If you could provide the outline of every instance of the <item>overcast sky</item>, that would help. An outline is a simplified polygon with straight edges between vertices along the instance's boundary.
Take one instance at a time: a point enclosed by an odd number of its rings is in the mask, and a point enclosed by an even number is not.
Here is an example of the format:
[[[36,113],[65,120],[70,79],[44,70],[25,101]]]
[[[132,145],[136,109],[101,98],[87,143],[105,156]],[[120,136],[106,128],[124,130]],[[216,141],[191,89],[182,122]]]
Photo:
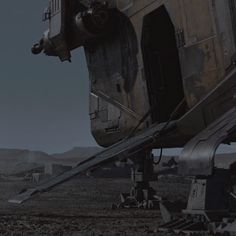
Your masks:
[[[62,63],[56,58],[42,55],[36,56],[31,55],[31,47],[35,42],[39,40],[47,25],[41,21],[43,9],[47,6],[48,0],[22,0],[18,1],[9,0],[2,1],[0,9],[0,27],[1,31],[0,48],[0,147],[15,148],[26,148],[34,150],[40,150],[48,152],[59,152],[67,150],[75,146],[94,146],[96,144],[90,133],[90,126],[88,112],[88,75],[84,57],[83,50],[78,50],[73,53],[72,63]]]

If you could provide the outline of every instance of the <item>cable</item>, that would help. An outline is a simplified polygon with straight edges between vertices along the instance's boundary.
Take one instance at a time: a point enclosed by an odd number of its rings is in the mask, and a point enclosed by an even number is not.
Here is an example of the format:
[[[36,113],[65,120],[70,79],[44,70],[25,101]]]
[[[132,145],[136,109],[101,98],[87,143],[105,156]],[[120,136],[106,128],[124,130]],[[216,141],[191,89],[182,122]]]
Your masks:
[[[168,120],[161,129],[155,132],[153,136],[154,136],[154,140],[155,139],[159,137],[164,134],[171,121],[174,120],[175,116],[176,118],[179,112],[185,104],[185,99],[182,99],[181,101],[176,107],[171,114]],[[143,122],[147,119],[149,115],[153,110],[156,106],[156,105],[152,107],[151,107],[147,113],[146,113],[135,127],[128,136],[125,137],[124,140],[131,138],[137,131],[137,130]],[[153,163],[159,165],[161,161],[163,156],[163,147],[161,147],[160,152],[159,160],[155,163]]]
[[[171,114],[169,118],[162,128],[154,133],[154,136],[157,137],[160,135],[164,134],[163,133],[166,129],[170,123],[172,121],[176,118],[174,117],[177,117],[179,110],[182,109],[183,105],[185,105],[185,98],[181,100],[181,101],[176,107]]]
[[[162,159],[163,153],[163,148],[161,147],[158,161],[157,162],[153,161],[154,166],[155,165],[159,165]]]
[[[164,134],[164,132],[168,126],[171,121],[177,116],[179,111],[183,106],[185,103],[185,99],[182,99],[182,100],[177,106],[171,114],[168,120],[162,128],[161,130],[154,133],[155,138],[156,138]],[[163,155],[163,147],[161,147],[160,151],[159,160],[156,162],[154,162],[155,165],[159,165],[162,159]]]

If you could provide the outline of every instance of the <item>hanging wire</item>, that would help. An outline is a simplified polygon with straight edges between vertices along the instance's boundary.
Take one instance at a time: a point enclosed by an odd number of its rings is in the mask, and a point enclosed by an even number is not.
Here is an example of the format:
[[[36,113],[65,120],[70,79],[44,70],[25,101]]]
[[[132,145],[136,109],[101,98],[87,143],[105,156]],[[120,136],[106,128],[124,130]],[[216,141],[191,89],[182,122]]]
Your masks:
[[[179,114],[185,104],[186,104],[185,99],[183,99],[176,107],[171,114],[168,120],[161,129],[155,132],[153,136],[154,136],[154,139],[156,139],[161,136],[165,134],[165,131],[167,131],[167,129],[171,121],[173,121]],[[148,117],[155,108],[157,106],[152,106],[146,114],[144,114],[144,115],[135,128],[131,131],[129,135],[124,138],[124,140],[128,139],[132,137],[137,133],[138,129],[140,126]],[[154,164],[160,164],[161,161],[163,156],[163,147],[161,147],[160,150],[159,160]]]
[[[154,163],[153,161],[154,165],[159,165],[162,159],[163,155],[163,149],[161,146],[160,151],[159,158],[157,162],[154,161]]]

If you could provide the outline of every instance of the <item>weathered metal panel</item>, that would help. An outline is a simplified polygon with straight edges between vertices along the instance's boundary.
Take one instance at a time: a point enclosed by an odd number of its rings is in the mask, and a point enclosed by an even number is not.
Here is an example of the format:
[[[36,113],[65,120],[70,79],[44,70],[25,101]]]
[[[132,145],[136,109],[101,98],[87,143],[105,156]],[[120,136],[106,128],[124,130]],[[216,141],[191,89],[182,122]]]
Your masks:
[[[214,89],[197,104],[184,115],[178,122],[178,126],[181,131],[186,134],[193,136],[197,134],[203,130],[214,121],[224,114],[225,112],[229,111],[232,107],[236,106],[235,93],[236,95],[236,70],[234,70],[222,81],[218,84],[216,88]]]
[[[222,66],[225,70],[226,69],[230,66],[232,57],[235,53],[235,44],[233,30],[234,25],[232,25],[233,15],[231,14],[235,14],[234,9],[230,10],[230,2],[235,2],[231,0],[226,1],[216,0],[215,0],[214,9],[215,17],[218,33],[218,41],[221,45],[221,55],[223,62]]]
[[[171,81],[178,90],[184,89],[184,94],[189,110],[218,85],[235,66],[236,56],[235,52],[236,34],[236,0],[129,0],[113,0],[107,1],[108,5],[100,0],[100,6],[105,10],[106,14],[113,24],[112,27],[103,28],[104,32],[93,35],[90,28],[83,24],[83,31],[77,24],[73,26],[73,20],[79,21],[81,11],[89,14],[95,10],[95,5],[88,0],[70,1],[71,5],[67,5],[68,1],[51,0],[51,30],[48,37],[43,38],[45,45],[37,44],[33,50],[36,54],[43,50],[50,55],[57,55],[62,60],[70,59],[70,50],[80,46],[84,46],[88,65],[90,81],[90,91],[98,97],[90,96],[90,112],[92,133],[99,144],[107,146],[114,143],[128,135],[139,122],[139,121],[156,102],[160,108],[164,104],[169,104],[170,109],[160,109],[159,113],[167,113],[162,120],[166,120],[175,104],[171,104],[172,90],[168,90]],[[148,26],[143,27],[144,19],[156,12],[163,8],[170,24],[169,33],[165,34],[165,30],[158,28],[155,37],[162,30],[159,34],[169,39],[174,32],[176,36],[177,58],[174,63],[178,65],[178,73],[181,69],[181,76],[173,76],[167,73],[155,73],[147,67],[145,62],[152,62],[152,67],[167,72],[168,62],[164,55],[174,55],[160,52],[161,47],[155,48],[156,58],[152,54],[150,60],[145,58],[142,42],[144,31]],[[143,130],[151,123],[159,120],[150,116],[138,127]],[[107,135],[107,130],[119,120],[119,130],[110,131]],[[175,82],[168,80],[162,81],[165,76],[169,78],[176,77]],[[155,85],[161,82],[152,91],[150,87],[151,82]],[[55,47],[50,48],[50,40],[54,41]],[[179,103],[179,97],[183,93],[175,95]],[[62,10],[60,12],[60,2],[63,3]],[[71,22],[67,21],[67,17],[72,17]],[[53,34],[58,38],[52,40]],[[69,37],[72,43],[66,42]],[[150,98],[151,92],[156,95]],[[145,35],[149,35],[149,31],[145,31]],[[154,21],[162,14],[158,11],[159,15]],[[153,75],[147,75],[151,71]],[[165,95],[155,96],[162,93]],[[179,82],[178,77],[183,81]],[[121,112],[114,112],[114,109]],[[109,17],[111,12],[113,17]],[[72,30],[72,34],[67,33]]]
[[[103,94],[107,97],[106,101],[100,97],[103,102],[112,104],[120,108],[122,112],[119,115],[119,135],[116,130],[113,137],[111,132],[110,132],[107,139],[103,137],[107,135],[107,131],[111,125],[111,121],[106,124],[101,124],[100,118],[94,119],[91,121],[93,134],[100,145],[106,145],[114,143],[126,136],[136,125],[149,108],[149,104],[147,99],[146,86],[145,81],[142,77],[143,73],[140,60],[138,37],[139,36],[136,32],[137,26],[136,22],[131,22],[123,16],[122,18],[125,24],[120,27],[116,33],[116,37],[108,38],[96,45],[93,51],[87,50],[86,51],[88,66],[90,74],[91,85],[90,89],[95,95]],[[108,116],[112,116],[113,110],[108,111]],[[134,114],[133,116],[129,114]]]
[[[226,69],[230,66],[232,55],[235,55],[235,46],[233,41],[232,18],[230,8],[229,1],[183,0],[174,1],[170,0],[158,0],[128,1],[114,1],[112,2],[130,18],[130,27],[136,36],[131,40],[135,46],[136,50],[136,75],[128,92],[121,88],[121,95],[115,89],[114,84],[119,84],[119,86],[125,88],[125,81],[121,73],[106,77],[113,65],[122,64],[123,59],[116,56],[123,50],[118,43],[106,45],[106,54],[109,58],[109,63],[104,63],[106,66],[101,65],[102,54],[97,56],[98,64],[95,65],[96,68],[101,68],[100,72],[91,77],[92,82],[96,76],[96,82],[92,83],[92,89],[101,90],[109,95],[112,94],[112,97],[128,108],[134,111],[141,117],[150,108],[149,104],[142,51],[141,48],[141,43],[143,20],[145,16],[161,6],[164,5],[169,14],[177,33],[183,32],[181,36],[183,42],[179,46],[179,55],[181,67],[183,85],[187,103],[190,109],[209,92],[224,78]],[[132,129],[133,125],[137,124],[137,120],[133,119],[123,112],[121,112],[120,122],[121,126],[121,134],[126,135],[128,131]],[[90,71],[94,70],[89,62]],[[128,50],[123,55],[129,55]],[[99,129],[99,120],[96,127]]]
[[[216,86],[219,80],[223,78],[222,66],[219,63],[221,57],[218,43],[217,42],[216,28],[214,20],[216,18],[212,14],[212,6],[211,1],[207,1],[203,0],[199,1],[195,0],[192,1],[180,0],[178,1],[136,1],[132,9],[130,9],[129,14],[134,25],[139,24],[138,27],[137,35],[140,35],[142,18],[147,14],[164,4],[169,13],[175,27],[176,31],[183,30],[185,41],[185,45],[180,49],[180,59],[182,67],[183,81],[186,96],[188,104],[191,108],[195,104],[207,93]]]
[[[210,37],[214,35],[214,33],[212,21],[211,14],[210,15],[209,1],[203,0],[191,0],[193,1],[185,0],[181,0],[184,7],[184,13],[183,17],[185,18],[185,22],[186,40],[190,43],[195,43]]]

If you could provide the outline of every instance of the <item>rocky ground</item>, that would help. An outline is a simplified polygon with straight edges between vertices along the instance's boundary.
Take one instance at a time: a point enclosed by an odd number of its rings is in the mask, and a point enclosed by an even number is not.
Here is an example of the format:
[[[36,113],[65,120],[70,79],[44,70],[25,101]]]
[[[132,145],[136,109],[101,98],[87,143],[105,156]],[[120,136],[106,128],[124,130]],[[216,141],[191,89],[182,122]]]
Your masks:
[[[119,193],[129,191],[131,185],[129,179],[106,179],[84,178],[76,178],[57,187],[51,191],[37,196],[22,205],[13,205],[8,203],[7,200],[19,192],[22,188],[29,187],[32,183],[16,180],[1,180],[0,183],[1,192],[0,197],[0,235],[63,235],[67,236],[71,235],[92,236],[135,235],[139,236],[144,235],[166,235],[158,232],[158,227],[162,222],[159,210],[132,210],[128,209],[120,210],[111,210],[112,203],[119,202]],[[186,200],[189,187],[189,181],[173,177],[169,178],[163,177],[158,184],[154,184],[154,187],[158,189],[160,195],[182,200]]]

